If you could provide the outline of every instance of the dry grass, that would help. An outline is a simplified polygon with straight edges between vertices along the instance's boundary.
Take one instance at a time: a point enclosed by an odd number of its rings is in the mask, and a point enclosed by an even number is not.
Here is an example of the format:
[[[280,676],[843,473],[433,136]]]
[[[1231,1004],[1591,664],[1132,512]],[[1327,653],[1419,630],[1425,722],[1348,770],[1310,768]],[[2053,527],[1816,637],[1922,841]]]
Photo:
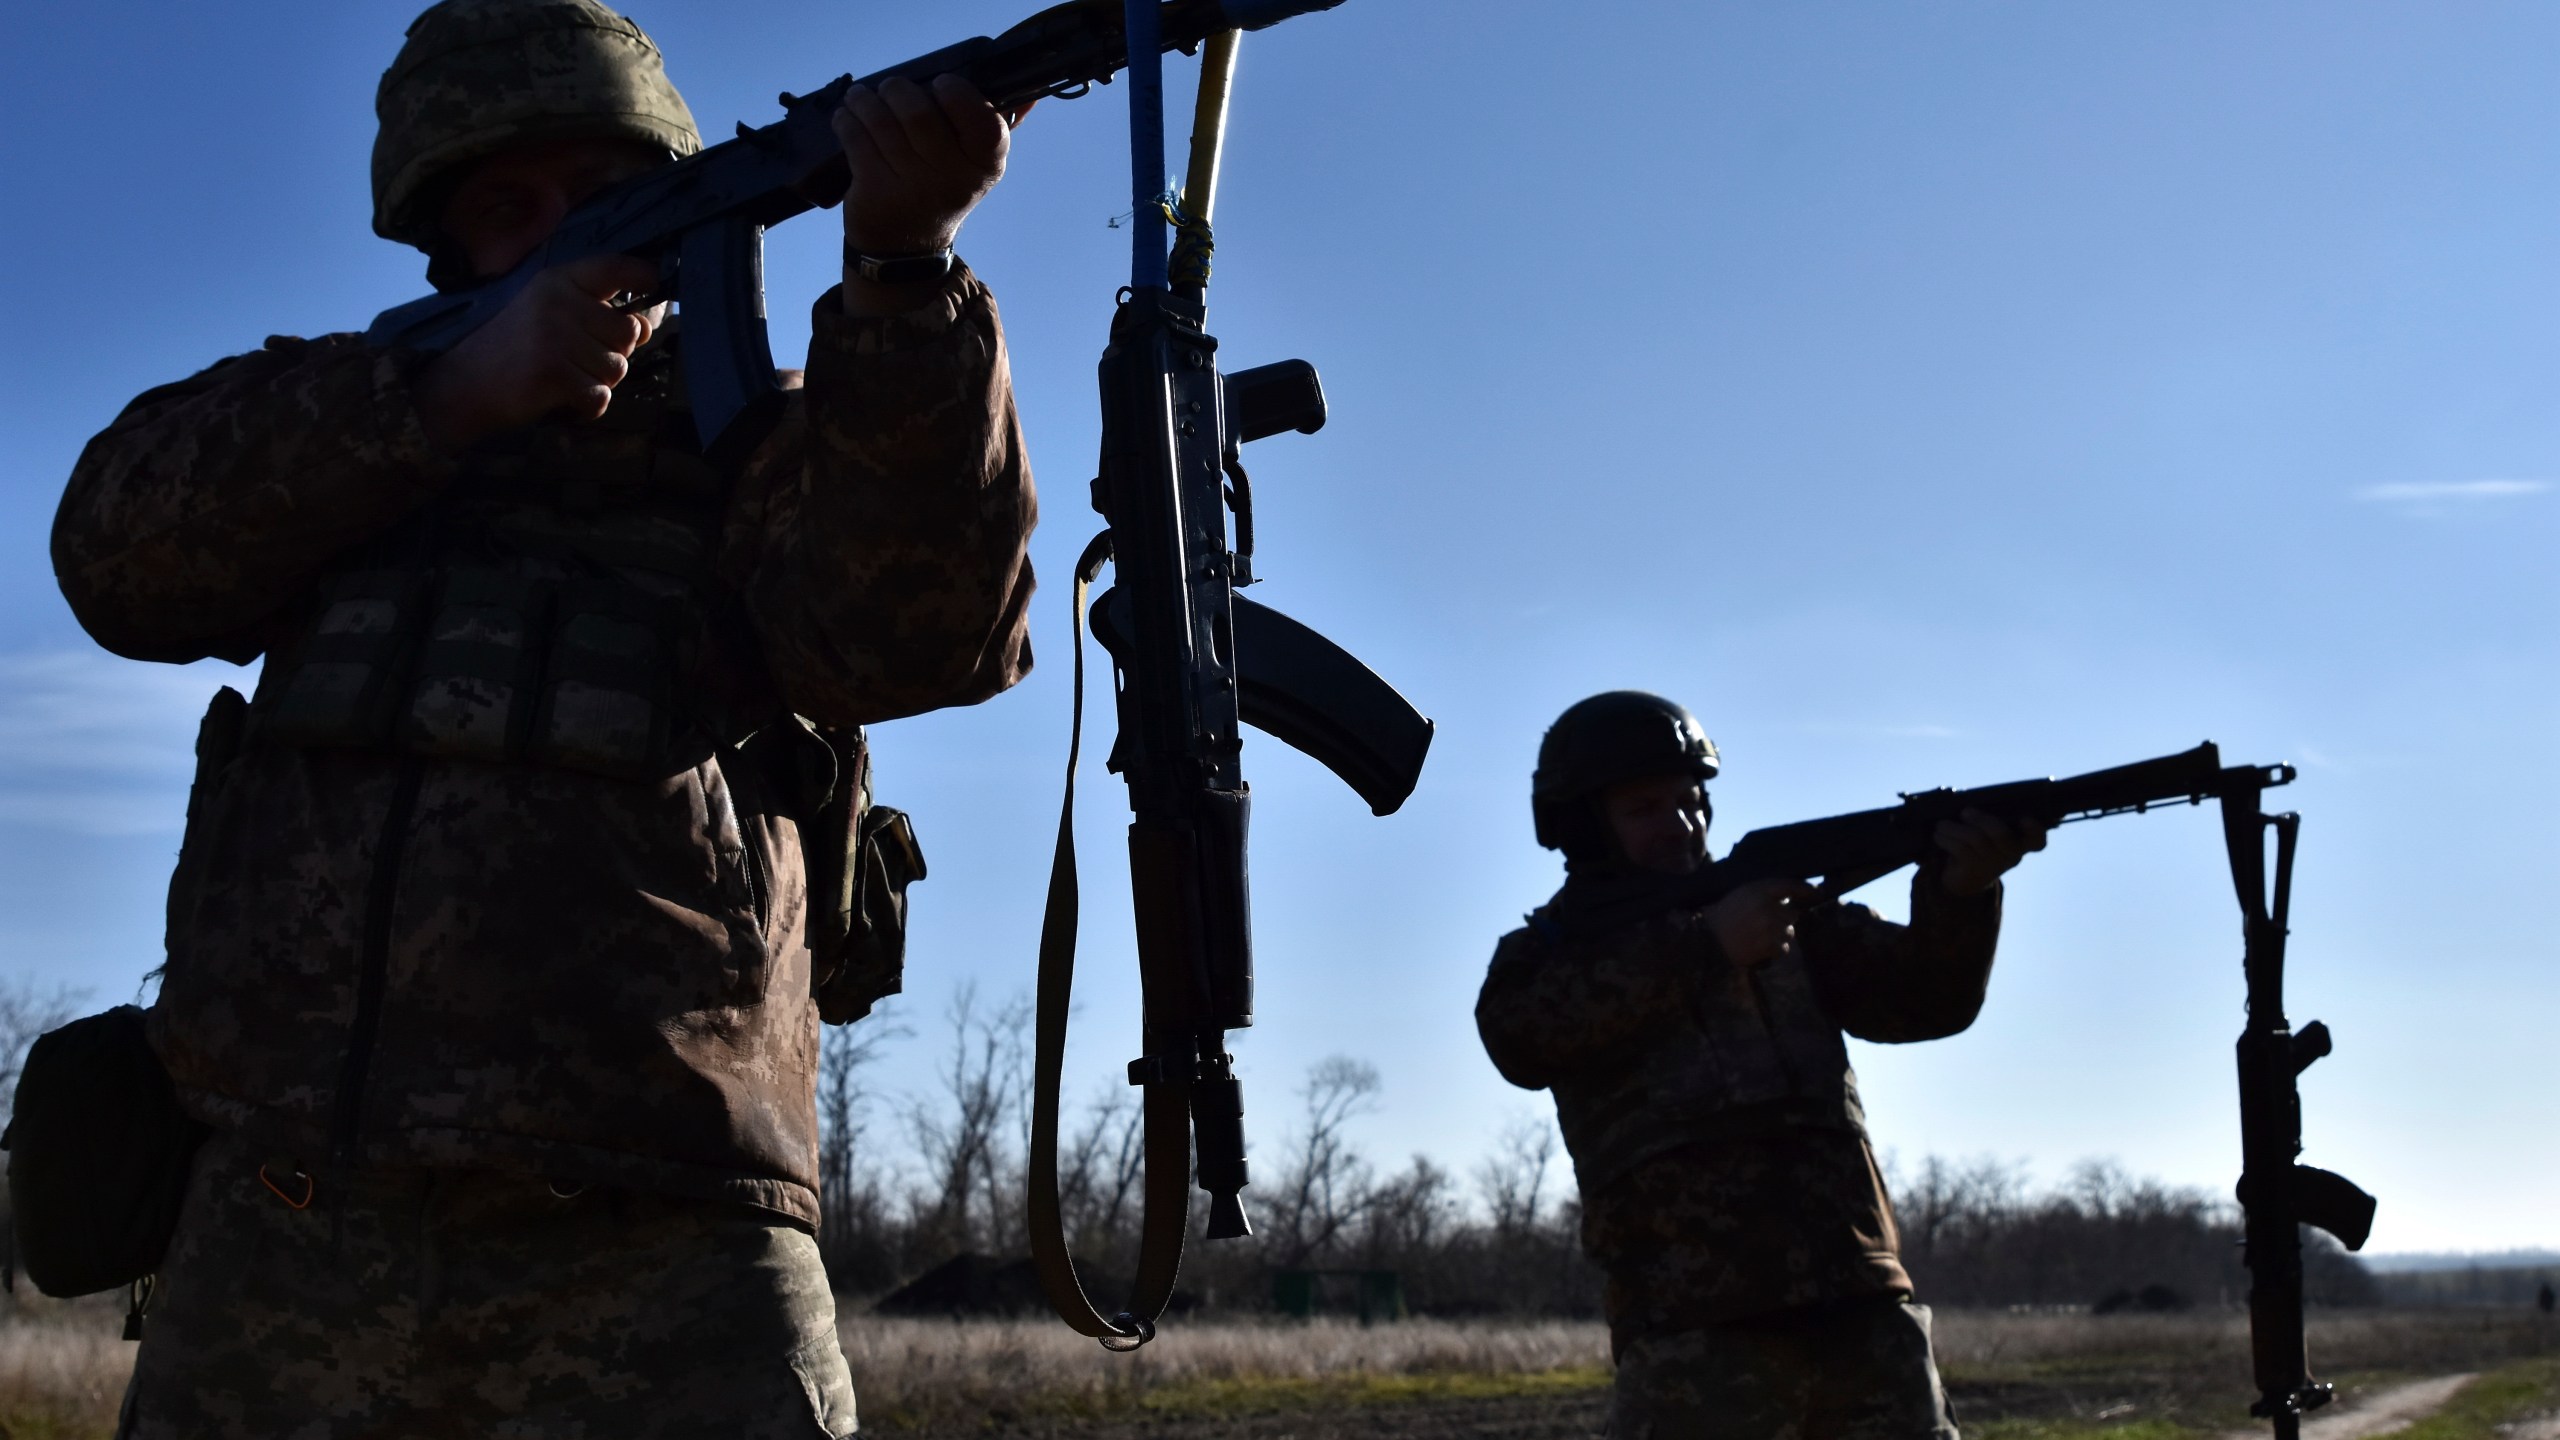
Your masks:
[[[1141,1352],[1115,1356],[1051,1320],[951,1323],[848,1315],[840,1327],[867,1420],[887,1430],[1002,1425],[1010,1418],[1045,1417],[1080,1435],[1074,1416],[1235,1416],[1306,1407],[1558,1395],[1607,1383],[1607,1334],[1596,1322],[1416,1322],[1365,1328],[1346,1322],[1177,1321]],[[2225,1311],[2159,1316],[1939,1311],[1939,1352],[1970,1434],[1981,1440],[2167,1440],[2220,1433],[2244,1421],[2248,1370],[2245,1316]],[[119,1307],[105,1299],[64,1304],[24,1298],[0,1307],[0,1434],[15,1440],[90,1440],[110,1433],[133,1349],[118,1338]],[[2460,1311],[2326,1313],[2314,1316],[2310,1345],[2317,1369],[2354,1391],[2398,1377],[2463,1370],[2495,1371],[2547,1349],[2560,1357],[2560,1334],[2530,1316]]]
[[[2159,1315],[1941,1310],[1937,1312],[1935,1340],[1941,1364],[1952,1370],[1983,1370],[2141,1356],[2187,1359],[2199,1364],[2248,1363],[2248,1323],[2244,1311],[2205,1311]],[[2430,1373],[2479,1366],[2542,1353],[2545,1343],[2560,1350],[2560,1333],[2532,1316],[2502,1310],[2314,1311],[2308,1319],[2309,1352],[2321,1372]]]
[[[1934,1312],[1934,1343],[1942,1368],[1968,1370],[2035,1365],[2128,1354],[2191,1353],[2201,1356],[2228,1353],[2246,1360],[2248,1319],[2240,1312],[2192,1312],[2180,1314],[2096,1316],[2082,1312],[1967,1310],[1939,1309]]]
[[[1983,1440],[2044,1440],[2104,1433],[2111,1440],[2165,1440],[2174,1435],[2213,1435],[2253,1429],[2246,1412],[2252,1393],[2246,1315],[2220,1311],[2158,1316],[1943,1311],[1937,1326],[1940,1360],[1968,1434]],[[2551,1344],[2550,1326],[2513,1313],[2445,1310],[2314,1312],[2308,1329],[2314,1373],[2338,1383],[2344,1402],[2407,1377],[2509,1366]]]
[[[1422,1320],[1365,1328],[1346,1322],[1172,1322],[1155,1342],[1132,1354],[1112,1354],[1054,1321],[952,1322],[848,1316],[840,1327],[866,1418],[911,1423],[966,1414],[998,1415],[1036,1410],[1096,1414],[1193,1401],[1219,1408],[1244,1388],[1304,1396],[1314,1388],[1410,1391],[1415,1386],[1362,1384],[1425,1377],[1575,1377],[1594,1385],[1604,1382],[1609,1357],[1606,1330],[1593,1322],[1449,1322]]]
[[[21,1294],[0,1313],[0,1434],[15,1440],[82,1440],[111,1434],[132,1361],[133,1347],[121,1339],[121,1296],[65,1303]]]

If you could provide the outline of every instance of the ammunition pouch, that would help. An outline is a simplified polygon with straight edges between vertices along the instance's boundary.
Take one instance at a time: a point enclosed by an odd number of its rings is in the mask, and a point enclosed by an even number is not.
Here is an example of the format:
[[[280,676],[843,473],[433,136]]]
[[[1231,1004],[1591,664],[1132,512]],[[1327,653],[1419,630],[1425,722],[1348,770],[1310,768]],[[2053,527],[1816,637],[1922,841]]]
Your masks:
[[[808,934],[813,992],[823,1021],[843,1025],[867,1016],[879,1001],[902,990],[906,942],[908,885],[926,876],[925,861],[906,812],[873,803],[868,748],[860,729],[816,731],[837,757],[837,782],[804,823],[802,839],[809,884]]]
[[[394,708],[403,697],[398,687],[408,671],[408,655],[424,622],[425,576],[408,570],[370,569],[339,573],[323,584],[319,614],[293,654],[289,670],[276,682],[259,686],[264,734],[282,743],[304,747],[379,748],[390,738]]]
[[[688,728],[673,711],[678,661],[688,629],[688,597],[660,595],[619,577],[550,578],[496,565],[449,565],[437,570],[368,569],[343,573],[326,583],[317,620],[259,693],[263,737],[302,748],[381,750],[488,763],[532,763],[625,779],[657,779],[684,767],[674,750]]]
[[[16,1091],[12,1121],[0,1139],[9,1152],[7,1175],[17,1258],[40,1291],[57,1297],[89,1294],[129,1284],[158,1270],[177,1225],[193,1155],[209,1130],[180,1111],[172,1082],[146,1038],[143,1010],[124,1006],[70,1023],[39,1038],[28,1052]]]
[[[165,912],[164,965],[183,964],[194,919],[214,798],[244,746],[251,704],[237,691],[225,685],[217,690],[200,722],[196,746],[196,768],[189,794],[178,860],[171,877]]]
[[[397,725],[400,749],[423,755],[499,763],[523,758],[543,678],[542,667],[553,592],[546,582],[497,570],[471,567],[450,569],[442,575],[434,608],[424,613],[423,633]]]

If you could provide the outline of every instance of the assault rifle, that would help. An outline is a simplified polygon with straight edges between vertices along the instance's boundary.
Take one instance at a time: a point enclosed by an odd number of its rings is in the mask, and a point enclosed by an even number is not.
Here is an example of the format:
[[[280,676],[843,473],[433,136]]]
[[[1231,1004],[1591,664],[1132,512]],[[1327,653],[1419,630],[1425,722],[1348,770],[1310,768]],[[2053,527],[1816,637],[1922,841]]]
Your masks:
[[[1078,903],[1072,820],[1077,741],[1073,742],[1041,944],[1028,1213],[1034,1256],[1047,1299],[1069,1325],[1117,1350],[1144,1344],[1173,1289],[1187,1232],[1195,1144],[1197,1185],[1209,1195],[1206,1239],[1231,1239],[1251,1233],[1239,1192],[1248,1185],[1242,1094],[1224,1036],[1254,1019],[1246,850],[1249,793],[1240,768],[1243,724],[1256,724],[1328,765],[1382,815],[1395,811],[1416,784],[1433,726],[1360,662],[1311,630],[1233,593],[1252,581],[1251,491],[1240,458],[1243,443],[1286,430],[1313,432],[1326,421],[1325,397],[1313,367],[1296,360],[1220,376],[1217,341],[1205,329],[1209,221],[1232,37],[1212,41],[1204,68],[1188,181],[1178,206],[1166,202],[1158,62],[1131,65],[1134,263],[1101,362],[1102,448],[1092,502],[1108,523],[1076,564],[1072,611],[1081,627],[1089,587],[1106,561],[1116,566],[1118,585],[1091,606],[1091,619],[1117,670],[1118,735],[1109,763],[1126,781],[1132,815],[1128,848],[1143,1000],[1142,1056],[1127,1071],[1144,1092],[1145,1203],[1133,1296],[1107,1317],[1086,1294],[1066,1244],[1057,1172],[1061,1068],[1071,994]],[[1133,38],[1154,13],[1149,0],[1128,0]],[[1080,728],[1084,676],[1079,632],[1074,686]],[[1182,224],[1186,249],[1167,255],[1168,222]]]
[[[2222,796],[2223,819],[2232,875],[2243,911],[2246,1018],[2237,1049],[2244,1168],[2236,1190],[2245,1215],[2244,1258],[2249,1270],[2253,1373],[2259,1393],[2250,1414],[2272,1420],[2275,1440],[2297,1440],[2302,1414],[2330,1402],[2335,1387],[2310,1375],[2304,1326],[2301,1227],[2308,1224],[2330,1233],[2349,1251],[2359,1250],[2369,1236],[2376,1199],[2336,1173],[2297,1163],[2302,1147],[2298,1075],[2332,1050],[2332,1036],[2319,1020],[2292,1031],[2283,1010],[2283,975],[2298,814],[2264,815],[2255,787],[2242,787]],[[2268,874],[2267,836],[2275,837],[2273,875]]]
[[[493,318],[541,271],[596,254],[624,254],[659,262],[661,286],[648,300],[673,299],[684,305],[686,385],[704,452],[725,461],[752,449],[783,402],[765,329],[762,238],[765,228],[843,199],[850,177],[831,120],[848,88],[903,77],[922,82],[947,72],[965,77],[1000,111],[1045,97],[1076,98],[1129,63],[1123,0],[1070,0],[1033,15],[998,36],[972,38],[856,79],[845,75],[806,95],[782,94],[783,119],[756,129],[740,123],[736,137],[607,189],[565,217],[545,244],[504,276],[384,310],[364,336],[372,346],[440,354]],[[1168,0],[1155,15],[1155,49],[1193,49],[1220,31],[1261,29],[1300,14],[1331,8],[1342,0]]]
[[[2062,779],[2039,778],[1960,790],[1945,788],[1906,793],[1895,806],[1754,830],[1737,841],[1724,860],[1700,873],[1717,894],[1760,878],[1821,879],[1824,892],[1837,897],[1935,853],[1933,835],[1937,825],[1974,809],[2003,819],[2020,818],[2051,826],[2218,797],[2242,787],[2289,784],[2296,772],[2288,765],[2223,767],[2216,746],[2209,742],[2188,751]]]
[[[2297,1440],[2301,1414],[2330,1402],[2335,1387],[2310,1377],[2305,1340],[2300,1226],[2315,1226],[2357,1251],[2369,1236],[2376,1200],[2336,1173],[2297,1163],[2302,1146],[2298,1075],[2333,1048],[2328,1028],[2316,1020],[2293,1032],[2283,1012],[2283,970],[2298,814],[2264,814],[2262,792],[2295,779],[2292,765],[2224,766],[2214,745],[2065,779],[2036,779],[1962,790],[1938,789],[1907,794],[1898,806],[1755,830],[1737,842],[1723,861],[1701,872],[1700,904],[1749,881],[1766,878],[1818,879],[1833,897],[1931,855],[1934,827],[1969,810],[2052,825],[2211,799],[2219,801],[2231,871],[2243,914],[2247,1022],[2237,1045],[2243,1153],[2237,1196],[2244,1209],[2244,1260],[2251,1272],[2250,1304],[2254,1379],[2259,1393],[2250,1413],[2272,1420],[2277,1440]],[[2275,838],[2271,876],[2266,848],[2269,833]]]

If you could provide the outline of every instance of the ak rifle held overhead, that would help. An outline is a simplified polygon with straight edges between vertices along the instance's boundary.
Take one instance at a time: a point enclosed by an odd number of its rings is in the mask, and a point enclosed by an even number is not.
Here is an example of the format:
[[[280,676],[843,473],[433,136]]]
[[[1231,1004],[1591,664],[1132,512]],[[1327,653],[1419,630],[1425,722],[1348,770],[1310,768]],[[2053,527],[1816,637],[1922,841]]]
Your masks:
[[[763,230],[844,198],[850,177],[831,120],[848,88],[902,77],[922,82],[947,72],[967,79],[1000,111],[1045,98],[1075,99],[1128,65],[1123,0],[1071,0],[1035,14],[995,37],[978,36],[860,77],[842,76],[808,94],[782,94],[783,119],[759,128],[740,123],[736,137],[614,186],[567,214],[544,245],[503,276],[392,307],[375,317],[364,338],[375,347],[441,354],[493,318],[543,270],[599,254],[631,255],[659,263],[660,287],[648,300],[675,299],[683,308],[685,377],[699,440],[714,460],[734,460],[759,441],[783,402],[766,332],[763,275]],[[1330,8],[1342,0],[1170,0],[1157,9],[1158,49],[1190,51],[1222,30],[1259,30],[1297,15]]]
[[[1935,827],[1972,809],[2003,819],[2030,819],[2046,827],[2214,798],[2288,784],[2297,774],[2290,764],[2224,767],[2215,744],[2208,742],[2187,751],[2062,779],[2038,778],[1964,789],[1939,788],[1903,794],[1899,805],[1754,830],[1737,841],[1725,858],[1701,874],[1719,892],[1756,880],[1774,878],[1817,881],[1830,896],[1839,896],[1935,853]]]
[[[2375,1199],[2339,1174],[2302,1164],[2300,1073],[2333,1050],[2332,1035],[2320,1021],[2292,1030],[2283,1008],[2284,969],[2298,814],[2265,814],[2262,793],[2297,778],[2290,764],[2223,766],[2214,744],[2066,779],[2035,779],[1968,789],[1937,789],[1907,794],[1897,806],[1760,829],[1743,836],[1722,861],[1700,873],[1706,900],[1750,881],[1771,878],[1816,880],[1834,898],[1933,853],[1936,826],[1969,810],[2052,825],[2211,799],[2219,802],[2230,869],[2243,916],[2246,1023],[2236,1046],[2244,1169],[2235,1191],[2244,1211],[2244,1261],[2249,1270],[2253,1376],[2259,1393],[2249,1413],[2272,1422],[2275,1440],[2297,1440],[2302,1414],[2330,1403],[2335,1386],[2312,1377],[2306,1354],[2301,1229],[2325,1230],[2351,1252],[2364,1246],[2375,1214]]]

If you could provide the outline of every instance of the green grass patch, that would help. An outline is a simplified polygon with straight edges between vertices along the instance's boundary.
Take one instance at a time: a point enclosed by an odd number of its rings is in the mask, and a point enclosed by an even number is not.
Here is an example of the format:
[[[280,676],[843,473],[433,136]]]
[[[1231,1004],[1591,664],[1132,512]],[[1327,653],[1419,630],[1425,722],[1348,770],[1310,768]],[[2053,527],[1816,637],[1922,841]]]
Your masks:
[[[112,1420],[104,1424],[68,1418],[53,1413],[0,1411],[0,1440],[109,1440],[113,1430]]]
[[[1174,1418],[1227,1416],[1322,1408],[1356,1408],[1417,1403],[1549,1397],[1608,1388],[1613,1379],[1606,1367],[1592,1367],[1530,1373],[1486,1374],[1456,1372],[1299,1378],[1268,1378],[1178,1382],[1146,1392],[1134,1407],[1144,1413]]]
[[[2115,1422],[2069,1418],[2015,1418],[1963,1424],[1962,1429],[1968,1440],[2190,1440],[2199,1432],[2164,1419],[2145,1419]]]
[[[1137,1389],[1116,1388],[1016,1399],[980,1406],[885,1407],[865,1420],[889,1431],[953,1424],[966,1414],[977,1427],[993,1432],[1023,1420],[1111,1421],[1134,1418],[1212,1421],[1295,1412],[1360,1410],[1403,1405],[1563,1397],[1607,1390],[1614,1377],[1606,1367],[1596,1366],[1523,1373],[1428,1372],[1416,1373],[1174,1380]]]

